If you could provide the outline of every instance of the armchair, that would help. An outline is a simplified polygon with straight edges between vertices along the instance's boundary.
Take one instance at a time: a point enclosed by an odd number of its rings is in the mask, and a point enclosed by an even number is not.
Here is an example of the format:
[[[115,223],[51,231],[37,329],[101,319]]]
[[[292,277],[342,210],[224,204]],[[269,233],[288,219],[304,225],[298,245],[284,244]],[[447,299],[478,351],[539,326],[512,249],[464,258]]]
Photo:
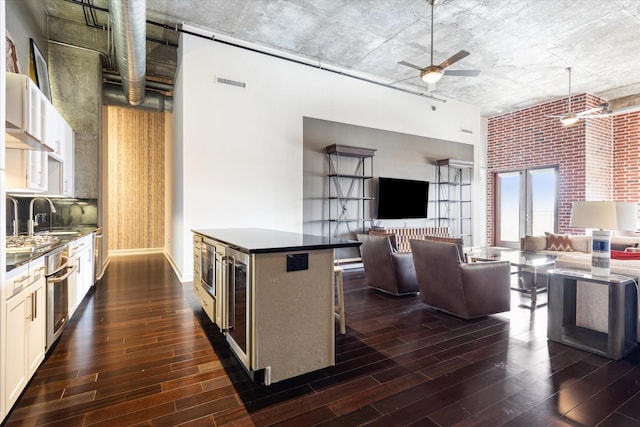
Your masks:
[[[510,310],[510,263],[506,261],[485,262],[468,264],[461,261],[456,244],[442,241],[426,240],[410,240],[416,272],[421,301],[429,306],[465,319],[470,319]]]
[[[410,253],[401,253],[395,252],[392,248],[391,242],[388,236],[378,236],[374,235],[358,234],[357,239],[362,242],[360,249],[366,277],[367,277],[368,286],[378,290],[398,296],[409,294],[416,294],[418,290],[416,275],[412,257]]]

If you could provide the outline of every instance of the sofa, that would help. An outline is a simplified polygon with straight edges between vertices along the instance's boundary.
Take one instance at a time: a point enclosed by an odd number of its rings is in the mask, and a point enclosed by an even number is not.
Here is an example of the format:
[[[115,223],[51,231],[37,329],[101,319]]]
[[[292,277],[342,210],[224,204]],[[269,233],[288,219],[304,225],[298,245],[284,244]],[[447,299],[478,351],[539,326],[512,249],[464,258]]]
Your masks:
[[[556,256],[556,268],[569,268],[590,271],[591,267],[591,236],[579,235],[560,235],[547,232],[545,236],[526,236],[521,239],[521,250],[551,254]],[[602,332],[607,332],[608,314],[608,296],[606,287],[592,283],[579,281],[576,293],[576,325]],[[612,236],[611,242],[612,256],[610,267],[612,273],[640,278],[640,252],[633,253],[640,250],[640,233],[632,236]],[[638,333],[638,341],[640,341],[640,327]]]

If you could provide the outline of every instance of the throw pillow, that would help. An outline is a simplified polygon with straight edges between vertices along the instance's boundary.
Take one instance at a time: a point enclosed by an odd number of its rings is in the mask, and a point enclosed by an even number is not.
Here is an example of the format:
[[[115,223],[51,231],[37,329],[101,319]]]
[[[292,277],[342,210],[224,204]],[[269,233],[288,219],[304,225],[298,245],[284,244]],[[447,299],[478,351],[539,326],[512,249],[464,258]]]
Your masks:
[[[640,260],[640,253],[634,252],[628,252],[612,250],[611,253],[611,259],[622,260]]]
[[[638,243],[634,244],[618,243],[618,244],[611,243],[610,248],[611,250],[620,251],[624,251],[628,248],[633,248],[638,247]]]
[[[522,250],[529,252],[537,252],[546,249],[547,243],[545,236],[524,236],[522,243]]]
[[[573,250],[587,253],[591,253],[592,243],[591,245],[592,240],[591,236],[581,235],[576,236],[571,236],[571,245]]]
[[[561,251],[572,252],[571,239],[569,235],[565,235],[549,233],[547,231],[546,235],[547,241],[546,250]]]

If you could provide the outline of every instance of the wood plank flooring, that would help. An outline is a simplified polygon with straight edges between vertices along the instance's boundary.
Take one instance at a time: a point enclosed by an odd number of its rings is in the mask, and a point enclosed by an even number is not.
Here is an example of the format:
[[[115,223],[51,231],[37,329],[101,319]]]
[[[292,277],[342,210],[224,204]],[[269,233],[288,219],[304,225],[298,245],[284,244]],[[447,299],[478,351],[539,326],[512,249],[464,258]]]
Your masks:
[[[546,307],[532,312],[517,307],[521,295],[514,292],[511,313],[465,322],[422,305],[417,297],[393,297],[368,289],[362,269],[344,270],[347,334],[336,336],[336,365],[267,387],[251,383],[217,330],[206,320],[188,284],[181,285],[162,255],[114,258],[99,285],[83,302],[54,349],[49,354],[6,421],[6,426],[127,426],[134,425],[157,426],[269,425],[292,426],[447,426],[500,425],[523,426],[640,426],[640,350],[616,362],[546,340]]]

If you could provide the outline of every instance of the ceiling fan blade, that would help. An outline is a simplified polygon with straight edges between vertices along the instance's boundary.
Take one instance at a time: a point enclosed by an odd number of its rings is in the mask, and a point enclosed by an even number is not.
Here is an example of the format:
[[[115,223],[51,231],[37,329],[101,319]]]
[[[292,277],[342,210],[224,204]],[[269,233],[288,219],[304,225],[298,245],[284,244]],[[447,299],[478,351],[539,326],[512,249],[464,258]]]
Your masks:
[[[470,54],[470,53],[464,50],[460,51],[444,61],[438,66],[441,68],[445,68],[462,59]]]
[[[447,76],[470,76],[474,77],[479,75],[480,74],[480,70],[445,70],[444,69],[443,74]]]
[[[583,119],[598,118],[605,118],[612,117],[612,115],[610,114],[590,114],[588,115],[578,115],[579,117]]]
[[[603,111],[603,107],[596,107],[594,108],[593,108],[580,112],[577,113],[578,116],[582,116],[587,115],[598,112],[602,112]]]
[[[397,63],[411,68],[413,68],[421,71],[425,68],[406,62],[407,61],[400,61]]]

